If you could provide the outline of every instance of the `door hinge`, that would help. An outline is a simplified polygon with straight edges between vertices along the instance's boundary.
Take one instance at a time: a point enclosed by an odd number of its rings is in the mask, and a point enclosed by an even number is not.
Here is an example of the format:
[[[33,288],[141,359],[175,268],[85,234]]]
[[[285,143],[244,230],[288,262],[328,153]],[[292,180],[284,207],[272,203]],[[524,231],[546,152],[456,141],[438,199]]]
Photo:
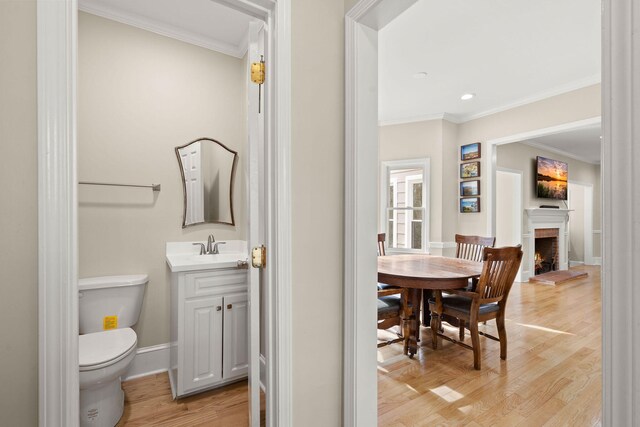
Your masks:
[[[262,102],[261,97],[261,90],[265,80],[265,62],[262,54],[259,62],[255,62],[251,64],[251,81],[259,85],[258,113],[262,112],[261,111],[261,106]]]
[[[266,268],[266,248],[263,244],[259,247],[254,247],[252,250],[252,266],[255,268]]]

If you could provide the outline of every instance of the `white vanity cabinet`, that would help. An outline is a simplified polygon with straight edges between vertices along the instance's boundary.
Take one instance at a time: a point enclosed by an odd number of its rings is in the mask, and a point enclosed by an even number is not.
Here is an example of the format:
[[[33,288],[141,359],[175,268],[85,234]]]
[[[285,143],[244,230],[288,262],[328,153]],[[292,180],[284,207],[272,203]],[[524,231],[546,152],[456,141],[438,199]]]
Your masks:
[[[173,395],[179,397],[219,386],[248,376],[248,312],[247,289],[247,270],[236,268],[217,269],[179,272],[172,273],[171,296],[171,363],[170,376]]]

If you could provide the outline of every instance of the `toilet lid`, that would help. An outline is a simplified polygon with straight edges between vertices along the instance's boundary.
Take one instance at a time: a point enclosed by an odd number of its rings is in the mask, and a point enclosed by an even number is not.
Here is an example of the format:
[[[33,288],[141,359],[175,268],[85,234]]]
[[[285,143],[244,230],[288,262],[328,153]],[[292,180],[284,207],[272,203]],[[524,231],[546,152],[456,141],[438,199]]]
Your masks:
[[[103,364],[118,358],[126,353],[136,345],[137,341],[136,333],[130,328],[124,328],[86,334],[79,336],[79,365],[81,368]]]

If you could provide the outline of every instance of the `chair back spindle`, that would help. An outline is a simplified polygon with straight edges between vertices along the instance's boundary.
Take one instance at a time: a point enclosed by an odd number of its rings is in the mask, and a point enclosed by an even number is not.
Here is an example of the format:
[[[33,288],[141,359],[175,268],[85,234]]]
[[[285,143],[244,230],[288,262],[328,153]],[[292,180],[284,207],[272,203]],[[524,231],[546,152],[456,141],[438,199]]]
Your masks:
[[[456,258],[460,258],[473,261],[479,262],[483,261],[483,251],[485,247],[493,247],[495,244],[495,237],[468,236],[456,234],[455,238],[456,242]]]
[[[379,233],[378,236],[378,255],[381,256],[385,256],[386,254],[385,247],[386,233]]]
[[[505,300],[513,283],[521,262],[522,256],[521,245],[515,247],[503,248],[486,248],[484,251],[484,260],[483,271],[480,277],[476,290],[480,297],[480,304]]]

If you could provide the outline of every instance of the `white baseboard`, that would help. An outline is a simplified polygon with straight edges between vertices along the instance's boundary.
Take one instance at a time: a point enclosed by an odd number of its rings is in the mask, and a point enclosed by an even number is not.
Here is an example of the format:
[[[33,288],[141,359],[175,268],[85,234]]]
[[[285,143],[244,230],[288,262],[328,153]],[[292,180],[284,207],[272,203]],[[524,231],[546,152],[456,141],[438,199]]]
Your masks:
[[[429,249],[447,249],[456,248],[456,243],[454,242],[429,242],[428,245]]]
[[[170,344],[168,343],[147,347],[139,348],[129,370],[123,378],[123,381],[129,380],[162,372],[168,371],[170,366]]]
[[[570,268],[576,266],[584,265],[584,262],[582,261],[574,261],[570,260],[569,262],[569,266]]]
[[[593,265],[596,265],[601,266],[602,264],[602,258],[600,257],[593,257]]]

